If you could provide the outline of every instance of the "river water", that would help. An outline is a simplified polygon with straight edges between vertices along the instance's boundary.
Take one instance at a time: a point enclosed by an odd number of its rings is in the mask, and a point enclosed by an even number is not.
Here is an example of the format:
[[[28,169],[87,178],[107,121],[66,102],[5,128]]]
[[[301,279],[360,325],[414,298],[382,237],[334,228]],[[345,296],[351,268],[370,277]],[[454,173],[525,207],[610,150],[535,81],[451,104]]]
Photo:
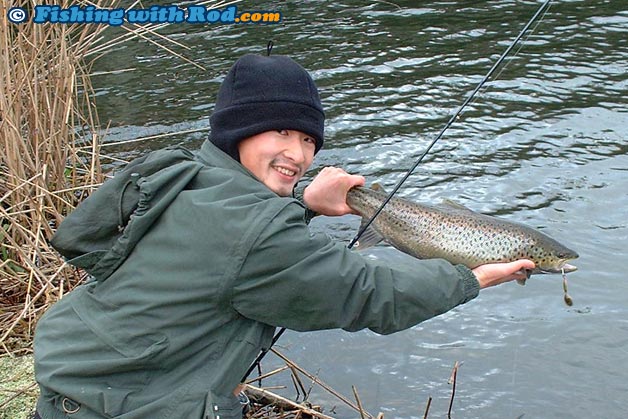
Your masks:
[[[544,231],[579,252],[578,271],[568,276],[573,307],[563,304],[561,275],[534,276],[524,288],[512,283],[483,291],[476,300],[413,328],[389,336],[338,331],[287,334],[278,342],[283,353],[349,397],[354,384],[366,409],[393,418],[422,417],[428,397],[433,398],[429,417],[445,417],[453,387],[447,383],[456,360],[460,362],[452,417],[464,418],[534,418],[627,417],[628,413],[628,104],[628,8],[620,1],[555,1],[532,33],[453,126],[400,191],[401,197],[436,204],[446,197],[481,212],[519,221]],[[235,58],[247,52],[264,53],[268,39],[275,42],[273,53],[291,55],[314,74],[327,112],[326,147],[317,157],[308,178],[327,165],[338,166],[391,188],[414,162],[541,4],[535,1],[388,1],[372,2],[344,1],[240,2],[239,10],[279,10],[285,19],[278,25],[173,25],[163,31],[190,48],[172,47],[205,68],[199,69],[145,42],[132,41],[117,48],[95,66],[95,71],[125,70],[93,77],[101,121],[110,124],[107,142],[127,141],[146,136],[192,130],[201,131],[104,148],[105,152],[126,159],[175,142],[196,149],[204,139],[219,83]],[[311,227],[348,243],[360,223],[358,217],[316,218]],[[366,256],[402,266],[406,256],[383,244],[368,252]],[[357,417],[322,391],[315,389],[310,397],[316,402],[337,404],[340,417]],[[270,355],[264,365],[266,370],[279,363]],[[295,395],[289,378],[276,379],[291,387],[285,394]]]

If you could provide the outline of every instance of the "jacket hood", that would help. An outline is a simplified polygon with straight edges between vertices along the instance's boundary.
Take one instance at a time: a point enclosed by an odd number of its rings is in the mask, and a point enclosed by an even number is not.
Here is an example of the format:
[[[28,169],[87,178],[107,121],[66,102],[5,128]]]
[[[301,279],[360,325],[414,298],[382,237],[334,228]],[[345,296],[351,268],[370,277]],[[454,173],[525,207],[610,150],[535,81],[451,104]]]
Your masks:
[[[181,147],[171,147],[150,153],[131,162],[124,169],[102,185],[64,219],[51,241],[52,246],[73,265],[82,268],[97,279],[104,280],[124,261],[135,245],[174,199],[190,182],[204,165],[195,158],[193,153]]]

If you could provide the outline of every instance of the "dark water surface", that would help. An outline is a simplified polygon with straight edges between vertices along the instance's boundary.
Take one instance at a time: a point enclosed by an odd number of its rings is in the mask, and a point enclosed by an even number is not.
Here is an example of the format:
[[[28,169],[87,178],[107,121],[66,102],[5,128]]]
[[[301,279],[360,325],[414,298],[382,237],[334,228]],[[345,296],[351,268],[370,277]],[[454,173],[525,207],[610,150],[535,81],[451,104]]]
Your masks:
[[[466,418],[619,418],[628,416],[628,92],[628,5],[618,1],[557,1],[495,81],[491,81],[401,190],[400,195],[419,201],[436,203],[447,197],[477,211],[500,216],[537,227],[580,253],[579,271],[569,276],[573,308],[562,303],[561,275],[533,277],[524,288],[511,283],[485,291],[474,301],[404,332],[388,336],[332,331],[301,334],[289,332],[279,343],[288,356],[348,396],[355,384],[368,411],[385,413],[387,418],[422,417],[427,397],[433,396],[430,418],[445,417],[452,387],[446,383],[456,360],[460,362],[453,417]],[[391,188],[412,164],[541,4],[534,1],[363,2],[345,1],[240,2],[240,10],[281,10],[285,22],[276,26],[172,26],[164,31],[191,49],[178,51],[206,68],[202,71],[149,44],[131,41],[98,63],[96,71],[135,69],[131,71],[94,77],[101,120],[112,121],[107,141],[126,141],[149,135],[206,128],[220,80],[234,60],[245,52],[263,52],[269,38],[275,41],[274,53],[291,55],[312,72],[319,85],[328,116],[326,148],[319,155],[310,176],[325,165],[339,166]],[[206,135],[205,131],[105,149],[124,159],[175,142],[196,149]],[[347,242],[360,224],[358,217],[316,218],[311,227]],[[367,256],[402,265],[407,256],[382,245],[369,252]],[[332,400],[315,389],[312,397],[317,403]],[[341,417],[358,416],[339,406]],[[278,361],[269,358],[266,369]]]

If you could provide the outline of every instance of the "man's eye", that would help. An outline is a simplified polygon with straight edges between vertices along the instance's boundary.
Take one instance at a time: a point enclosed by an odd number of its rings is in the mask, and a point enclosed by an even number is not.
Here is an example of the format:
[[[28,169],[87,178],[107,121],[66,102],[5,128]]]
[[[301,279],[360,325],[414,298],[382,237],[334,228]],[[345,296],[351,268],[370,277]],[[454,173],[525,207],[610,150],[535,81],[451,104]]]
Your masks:
[[[307,137],[303,140],[307,142],[315,145],[316,144],[316,140],[315,139],[310,137]]]
[[[285,129],[283,130],[277,130],[277,132],[281,135],[287,135],[289,134],[287,129],[286,131]]]

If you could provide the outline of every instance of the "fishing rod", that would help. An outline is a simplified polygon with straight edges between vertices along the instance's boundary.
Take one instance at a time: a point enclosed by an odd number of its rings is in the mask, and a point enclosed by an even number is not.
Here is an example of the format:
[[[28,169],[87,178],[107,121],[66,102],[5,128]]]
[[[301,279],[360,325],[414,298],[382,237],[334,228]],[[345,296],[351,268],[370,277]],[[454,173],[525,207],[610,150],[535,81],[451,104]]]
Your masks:
[[[489,79],[528,30],[529,28],[550,4],[552,0],[546,0],[539,8],[532,18],[528,22],[519,34],[503,53],[469,96],[452,116],[441,131],[431,142],[423,153],[391,191],[377,210],[366,223],[364,223],[356,235],[349,244],[348,248],[352,248],[387,204],[418,166],[436,143],[459,116],[465,108]]]
[[[552,0],[546,0],[529,20],[521,31],[502,54],[468,97],[451,117],[444,127],[435,138],[431,142],[423,153],[391,191],[377,210],[361,228],[349,244],[347,248],[351,249],[389,202],[422,161],[436,143],[443,136],[446,131],[461,114],[462,112],[493,74],[522,38],[531,26],[546,9],[550,4]],[[281,328],[274,336],[271,343],[268,348],[263,349],[244,375],[242,382],[244,382],[286,330],[286,328]]]

